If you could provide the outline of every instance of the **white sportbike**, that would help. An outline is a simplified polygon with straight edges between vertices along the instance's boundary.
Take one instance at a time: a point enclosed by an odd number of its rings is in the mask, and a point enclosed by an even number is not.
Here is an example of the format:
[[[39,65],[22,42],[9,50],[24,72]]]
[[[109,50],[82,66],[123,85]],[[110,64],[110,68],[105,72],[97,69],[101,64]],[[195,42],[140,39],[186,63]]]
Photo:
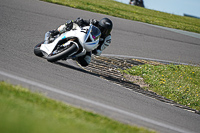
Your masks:
[[[99,43],[99,38],[100,40],[101,33],[100,29],[95,26],[91,24],[89,25],[91,26],[80,27],[75,23],[73,23],[73,27],[71,30],[64,33],[51,38],[50,43],[46,44],[43,43],[45,42],[42,42],[38,44],[34,47],[34,51],[35,55],[40,56],[40,57],[44,56],[48,61],[53,62],[63,59],[67,59],[74,58],[82,56],[86,54],[86,52],[90,52],[98,47]]]

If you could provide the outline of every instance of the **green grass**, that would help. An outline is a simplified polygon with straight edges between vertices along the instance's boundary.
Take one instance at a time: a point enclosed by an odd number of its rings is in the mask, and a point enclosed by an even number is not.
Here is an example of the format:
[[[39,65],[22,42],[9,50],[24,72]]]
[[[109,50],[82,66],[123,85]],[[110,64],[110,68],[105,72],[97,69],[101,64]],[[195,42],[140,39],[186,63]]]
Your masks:
[[[185,105],[197,110],[200,110],[200,67],[198,66],[182,65],[171,65],[173,64],[167,65],[153,65],[147,64],[143,65],[135,66],[130,69],[124,70],[123,72],[131,75],[135,75],[143,77],[145,82],[151,86],[147,89],[151,90],[156,93],[174,101],[180,104]]]
[[[45,1],[50,2],[67,6],[75,8],[77,8],[90,11],[104,14],[122,18],[132,20],[139,21],[151,24],[158,25],[171,28],[184,30],[193,32],[200,33],[200,19],[175,15],[157,11],[143,8],[126,4],[125,4],[111,0],[42,0]]]
[[[75,108],[60,102],[47,98],[40,94],[31,92],[27,89],[23,88],[19,86],[14,86],[4,82],[0,82],[0,132],[3,133],[67,133],[65,132],[72,133],[115,133],[127,133],[131,132],[138,133],[149,133],[151,132],[143,128],[139,128],[120,123],[110,119],[91,112],[87,112],[80,109]]]

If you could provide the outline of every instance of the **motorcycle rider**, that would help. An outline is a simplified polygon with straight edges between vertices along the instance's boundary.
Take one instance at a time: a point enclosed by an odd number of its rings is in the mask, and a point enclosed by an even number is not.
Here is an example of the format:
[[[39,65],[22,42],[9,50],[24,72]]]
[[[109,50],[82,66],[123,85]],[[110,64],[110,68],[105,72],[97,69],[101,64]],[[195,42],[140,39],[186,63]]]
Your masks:
[[[66,23],[62,25],[57,29],[56,30],[48,31],[45,35],[45,42],[43,43],[48,44],[50,39],[50,38],[56,35],[61,34],[63,33],[71,30],[73,26],[73,22],[74,23],[78,24],[80,27],[89,26],[91,24],[92,24],[100,29],[101,33],[100,42],[99,40],[99,45],[96,49],[91,52],[86,52],[86,54],[80,57],[77,57],[76,59],[79,64],[85,67],[86,66],[91,62],[91,54],[93,54],[99,56],[100,56],[103,50],[104,50],[110,45],[111,41],[111,36],[110,32],[111,32],[113,26],[112,21],[108,18],[104,18],[99,21],[95,19],[93,19],[85,20],[81,18],[77,18],[75,21],[75,22],[72,21],[74,20],[70,20],[66,21]]]

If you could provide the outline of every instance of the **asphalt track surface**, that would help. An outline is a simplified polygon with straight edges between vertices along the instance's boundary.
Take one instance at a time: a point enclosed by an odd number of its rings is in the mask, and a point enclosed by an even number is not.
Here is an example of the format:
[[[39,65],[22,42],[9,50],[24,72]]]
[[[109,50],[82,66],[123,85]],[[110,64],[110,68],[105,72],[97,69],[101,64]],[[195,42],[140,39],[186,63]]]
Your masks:
[[[175,132],[180,132],[187,133],[200,131],[199,120],[200,122],[200,115],[169,105],[137,93],[118,85],[114,84],[88,72],[76,66],[73,61],[63,62],[65,66],[54,63],[48,63],[45,59],[37,57],[33,54],[33,47],[38,43],[42,41],[46,31],[57,28],[59,25],[64,23],[67,19],[71,19],[75,20],[78,16],[87,19],[92,18],[100,19],[106,16],[104,15],[81,10],[43,2],[36,0],[1,0],[0,3],[0,52],[0,80],[5,80],[15,84],[20,84],[33,90],[41,92],[52,98],[104,115],[129,124],[142,126],[162,132],[170,133]],[[112,33],[112,45],[104,51],[105,54],[133,56],[156,59],[198,64],[200,63],[200,39],[170,31],[156,27],[141,23],[108,16],[112,19],[114,26]]]

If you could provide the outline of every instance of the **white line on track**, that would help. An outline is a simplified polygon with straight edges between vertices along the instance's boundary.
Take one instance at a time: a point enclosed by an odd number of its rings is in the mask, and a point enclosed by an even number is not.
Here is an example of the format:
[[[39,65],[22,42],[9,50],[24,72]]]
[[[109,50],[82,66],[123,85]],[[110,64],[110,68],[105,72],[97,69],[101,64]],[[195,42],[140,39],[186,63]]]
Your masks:
[[[177,29],[170,28],[156,25],[149,24],[145,23],[145,24],[149,25],[163,29],[175,32],[181,34],[189,36],[200,39],[200,34],[198,33],[186,31],[181,30]]]
[[[166,64],[176,64],[189,65],[188,63],[174,62],[175,61],[162,60],[150,58],[139,57],[135,56],[121,55],[107,54],[102,54],[102,56],[114,57],[129,58],[138,59],[145,60],[154,61]]]
[[[191,131],[187,131],[177,127],[170,125],[165,124],[151,119],[146,118],[142,116],[137,115],[133,113],[128,112],[114,107],[104,104],[85,98],[69,93],[58,89],[57,88],[53,88],[46,85],[44,85],[40,83],[29,80],[21,77],[17,76],[1,71],[0,70],[0,75],[2,75],[9,78],[22,82],[35,86],[39,88],[40,88],[56,93],[69,97],[75,99],[91,104],[102,108],[107,109],[111,111],[117,112],[124,115],[144,121],[148,123],[155,124],[153,125],[164,127],[162,128],[170,129],[174,131],[184,133],[188,133],[188,132],[192,133]]]

